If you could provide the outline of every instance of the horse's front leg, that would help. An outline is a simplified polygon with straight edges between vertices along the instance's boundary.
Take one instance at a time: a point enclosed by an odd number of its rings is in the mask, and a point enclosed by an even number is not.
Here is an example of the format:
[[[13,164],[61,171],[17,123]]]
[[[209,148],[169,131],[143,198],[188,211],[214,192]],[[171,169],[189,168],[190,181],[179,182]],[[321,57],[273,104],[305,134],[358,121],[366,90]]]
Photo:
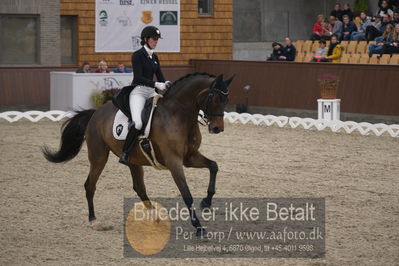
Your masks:
[[[153,206],[147,195],[146,188],[145,186],[143,177],[144,177],[143,167],[138,165],[129,165],[130,170],[132,177],[133,184],[133,188],[134,190],[147,208],[151,209],[154,207]]]
[[[202,168],[208,168],[210,172],[210,178],[207,193],[207,197],[202,199],[201,204],[201,208],[210,208],[212,204],[212,199],[215,193],[216,180],[216,176],[218,171],[218,166],[216,162],[209,159],[202,155],[200,152],[196,151],[196,152],[190,155],[184,163],[185,167]]]
[[[202,227],[200,222],[196,215],[193,204],[193,198],[190,191],[186,181],[183,168],[183,164],[177,160],[170,160],[167,164],[168,169],[169,169],[178,188],[186,205],[189,210],[192,225],[196,228],[196,235],[201,236],[205,234],[206,230]]]

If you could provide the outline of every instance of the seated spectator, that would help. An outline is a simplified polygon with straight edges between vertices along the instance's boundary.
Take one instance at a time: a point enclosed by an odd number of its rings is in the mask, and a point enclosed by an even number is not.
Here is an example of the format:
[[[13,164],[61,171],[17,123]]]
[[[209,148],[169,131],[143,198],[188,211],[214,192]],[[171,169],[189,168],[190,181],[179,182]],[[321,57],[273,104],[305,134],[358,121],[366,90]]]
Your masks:
[[[343,23],[335,17],[331,15],[329,20],[331,27],[330,36],[334,35],[338,37],[339,40],[341,37],[341,32]]]
[[[344,8],[342,12],[342,16],[343,18],[346,14],[348,16],[350,21],[352,21],[354,17],[354,13],[352,11],[350,7],[350,4],[349,3],[345,3],[344,6]]]
[[[379,55],[386,54],[399,54],[399,24],[396,24],[394,31],[392,43],[388,44],[389,43],[385,43],[382,47],[381,54]]]
[[[374,41],[375,39],[376,38],[382,35],[382,27],[381,16],[377,15],[369,26],[366,27],[366,32],[365,37],[367,41]]]
[[[344,15],[343,18],[343,24],[341,34],[342,34],[341,39],[349,41],[351,38],[351,34],[357,30],[356,26],[353,21],[351,21],[348,15]]]
[[[342,55],[342,47],[339,42],[336,36],[332,36],[331,39],[331,43],[327,52],[327,56],[325,58],[329,61],[335,63],[339,63],[341,59]]]
[[[371,25],[371,18],[369,18],[365,12],[361,12],[360,15],[360,23],[357,28],[357,31],[351,33],[351,40],[359,41],[361,40],[365,40],[366,35],[366,31],[367,27]]]
[[[282,57],[283,53],[283,47],[280,43],[274,42],[272,44],[273,51],[269,58],[266,60],[271,61],[278,61],[281,55]]]
[[[76,70],[76,73],[91,73],[91,68],[89,62],[85,61],[85,63],[84,61],[80,68]]]
[[[341,8],[341,4],[340,3],[336,3],[334,7],[334,11],[333,9],[330,13],[330,18],[331,16],[336,18],[341,21],[342,21],[342,14],[343,16],[342,12],[343,12]]]
[[[389,0],[388,3],[388,8],[393,10],[393,3],[397,1],[395,0]],[[382,2],[385,0],[379,0],[378,3],[378,7],[381,8],[382,6]]]
[[[361,23],[361,20],[359,16],[356,16],[353,21],[355,24],[358,29]]]
[[[312,34],[310,39],[314,41],[314,40],[318,40],[322,39],[322,37],[324,33],[323,22],[324,24],[324,17],[323,15],[319,15],[318,14],[316,24],[315,22],[312,30]]]
[[[398,23],[399,25],[399,8],[395,10],[393,17],[392,23],[396,26]]]
[[[378,9],[376,16],[377,15],[379,15],[383,17],[385,15],[387,15],[393,18],[393,13],[394,13],[390,6],[389,2],[387,0],[383,0],[380,5],[379,11]]]
[[[392,44],[394,38],[393,33],[394,35],[394,27],[390,24],[388,24],[381,38],[376,38],[377,44],[373,44],[369,45],[369,55],[371,58],[372,54],[380,54],[384,45],[385,44],[390,45],[388,44]]]
[[[107,63],[103,60],[99,62],[99,65],[95,72],[96,73],[110,73],[110,72],[108,68]]]
[[[295,59],[296,53],[296,49],[294,45],[292,44],[292,40],[290,37],[286,37],[284,40],[286,46],[283,49],[283,53],[279,58],[279,60],[286,61],[294,61]]]
[[[326,43],[326,41],[324,40],[320,40],[319,43],[319,47],[316,51],[316,52],[312,61],[315,62],[322,62],[326,61],[325,57],[327,52]]]
[[[391,20],[391,17],[387,15],[385,15],[382,17],[381,30],[383,32],[385,31],[385,27],[389,24],[391,24],[393,27],[393,24]]]
[[[332,35],[331,36],[332,28],[332,24],[331,26],[327,19],[324,20],[326,21],[323,21],[322,25],[323,29],[322,38],[320,39],[326,40],[330,40]]]
[[[125,66],[123,63],[119,62],[117,66],[118,67],[114,69],[114,73],[131,73],[132,71],[132,70],[126,67]]]

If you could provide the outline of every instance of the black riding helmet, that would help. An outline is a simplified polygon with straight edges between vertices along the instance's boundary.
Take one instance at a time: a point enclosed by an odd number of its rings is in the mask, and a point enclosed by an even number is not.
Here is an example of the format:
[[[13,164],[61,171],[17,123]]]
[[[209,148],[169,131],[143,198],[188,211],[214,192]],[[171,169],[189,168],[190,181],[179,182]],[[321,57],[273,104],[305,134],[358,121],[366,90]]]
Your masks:
[[[144,28],[141,33],[141,39],[144,40],[146,38],[161,38],[161,33],[159,29],[157,27],[153,26],[148,26]]]

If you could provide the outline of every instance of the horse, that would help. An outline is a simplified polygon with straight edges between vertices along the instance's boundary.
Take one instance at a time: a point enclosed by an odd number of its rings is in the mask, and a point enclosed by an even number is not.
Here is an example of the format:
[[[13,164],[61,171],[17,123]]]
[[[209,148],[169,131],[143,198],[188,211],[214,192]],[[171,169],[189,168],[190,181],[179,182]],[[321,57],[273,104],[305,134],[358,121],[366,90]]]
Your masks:
[[[154,111],[149,139],[152,143],[154,151],[159,162],[169,170],[188,209],[191,210],[193,203],[193,199],[185,177],[184,167],[199,168],[208,168],[210,173],[207,195],[201,202],[201,208],[210,208],[215,191],[218,164],[214,161],[207,158],[198,151],[202,138],[199,127],[198,116],[201,109],[210,133],[218,134],[224,131],[224,111],[229,98],[229,86],[235,76],[224,81],[223,74],[216,76],[206,73],[193,73],[176,80],[159,101]],[[124,141],[114,139],[112,132],[113,121],[118,108],[110,102],[96,110],[92,109],[78,111],[76,115],[69,119],[63,124],[60,147],[58,151],[53,151],[44,145],[42,149],[43,155],[49,162],[58,163],[69,161],[78,154],[85,139],[86,140],[90,170],[84,185],[89,213],[89,223],[93,224],[96,219],[93,200],[97,182],[107,162],[111,150],[118,158],[121,154]],[[133,189],[141,200],[148,207],[153,207],[147,195],[143,177],[144,175],[143,166],[151,165],[140,149],[137,140],[130,154],[128,163],[133,181]],[[191,223],[196,230],[196,235],[201,236],[206,232],[193,209],[190,213]]]

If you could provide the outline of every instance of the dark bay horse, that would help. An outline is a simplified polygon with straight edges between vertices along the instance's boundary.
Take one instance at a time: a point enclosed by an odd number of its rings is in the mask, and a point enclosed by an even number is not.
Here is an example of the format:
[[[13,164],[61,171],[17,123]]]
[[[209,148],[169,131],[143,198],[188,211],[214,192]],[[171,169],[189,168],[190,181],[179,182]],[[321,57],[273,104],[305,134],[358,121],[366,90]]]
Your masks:
[[[203,156],[198,150],[201,143],[201,135],[198,123],[198,114],[201,109],[207,121],[209,133],[221,133],[224,129],[224,123],[223,118],[225,106],[228,101],[229,92],[228,87],[234,77],[223,81],[223,74],[216,77],[206,73],[194,73],[185,76],[175,82],[158,103],[153,116],[151,132],[149,138],[152,142],[158,161],[170,171],[186,205],[190,209],[193,203],[193,199],[186,181],[183,166],[197,168],[208,168],[210,172],[210,177],[207,195],[201,202],[201,207],[206,208],[211,206],[212,198],[215,193],[215,185],[218,168],[217,163]],[[67,121],[63,126],[60,149],[54,152],[43,146],[43,152],[46,159],[51,162],[58,163],[65,162],[74,158],[80,151],[83,141],[86,139],[90,164],[90,172],[84,185],[89,209],[89,221],[92,222],[96,219],[94,209],[93,199],[98,179],[108,159],[110,150],[118,157],[122,151],[123,141],[116,140],[112,133],[113,120],[118,109],[111,103],[107,103],[97,110],[87,110],[81,111]],[[143,166],[150,165],[136,142],[129,157],[129,166],[133,181],[133,188],[143,202],[149,202],[143,178]],[[190,212],[192,225],[197,229],[197,235],[202,235],[204,231],[194,211]]]

